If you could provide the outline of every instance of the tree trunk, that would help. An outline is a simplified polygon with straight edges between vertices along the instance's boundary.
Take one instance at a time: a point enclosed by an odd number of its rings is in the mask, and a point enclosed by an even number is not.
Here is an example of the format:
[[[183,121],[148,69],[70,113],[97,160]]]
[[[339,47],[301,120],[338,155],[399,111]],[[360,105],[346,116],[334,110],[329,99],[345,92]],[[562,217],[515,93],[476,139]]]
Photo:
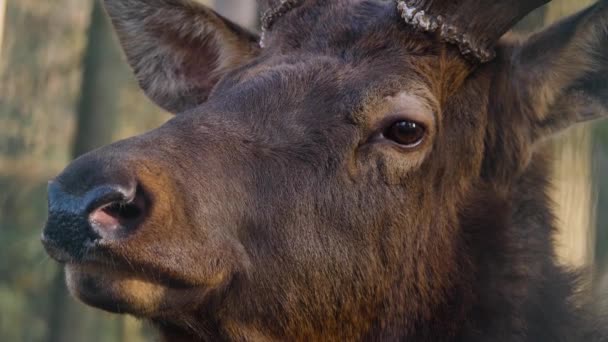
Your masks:
[[[80,98],[77,111],[76,135],[73,144],[73,156],[77,157],[94,149],[112,142],[117,123],[119,111],[117,103],[127,78],[122,74],[122,70],[116,66],[122,63],[120,51],[116,47],[112,30],[107,20],[103,7],[99,1],[95,1],[93,8],[88,36],[88,43],[84,58],[83,77]]]
[[[39,241],[40,231],[45,219],[45,184],[68,159],[69,138],[73,128],[74,109],[77,97],[81,70],[80,62],[86,38],[85,31],[89,16],[90,2],[79,0],[57,0],[53,1],[27,0],[10,1],[0,0],[0,29],[1,45],[0,68],[0,180],[0,239],[3,243],[0,253],[1,267],[0,288],[4,296],[0,295],[0,321],[7,320],[11,323],[0,328],[0,341],[39,341],[47,338],[51,324],[56,317],[47,315],[50,305],[54,304],[52,275],[57,268],[51,263],[40,263],[44,255]],[[29,279],[25,283],[18,279]],[[63,314],[60,307],[56,312]]]
[[[4,34],[4,22],[6,10],[6,0],[0,0],[0,59],[2,56],[2,46]]]
[[[256,2],[252,0],[245,1],[243,0],[214,0],[214,9],[224,16],[241,25],[254,30],[257,23],[257,9]]]

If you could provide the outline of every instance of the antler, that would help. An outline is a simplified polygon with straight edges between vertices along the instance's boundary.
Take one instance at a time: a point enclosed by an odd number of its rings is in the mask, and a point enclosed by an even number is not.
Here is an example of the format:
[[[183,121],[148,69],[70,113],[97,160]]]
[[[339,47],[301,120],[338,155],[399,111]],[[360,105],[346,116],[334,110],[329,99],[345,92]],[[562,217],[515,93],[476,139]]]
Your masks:
[[[481,62],[487,62],[494,58],[495,54],[493,48],[498,39],[516,23],[530,12],[552,0],[416,0],[397,0],[398,8],[402,17],[406,23],[421,31],[437,33],[444,42],[450,43],[458,46],[461,52],[466,57]]]
[[[258,2],[259,6],[262,11],[261,23],[261,27],[262,33],[260,39],[260,45],[263,49],[265,46],[265,42],[266,32],[270,30],[275,21],[289,11],[300,4],[303,0],[282,0],[278,1],[268,0],[259,0]]]
[[[396,0],[398,10],[407,24],[422,32],[436,33],[442,41],[458,46],[462,55],[471,60],[483,63],[492,60],[495,55],[493,48],[500,37],[527,14],[552,0]],[[257,0],[263,14],[262,19],[262,27],[263,33],[270,29],[276,20],[294,7],[298,6],[304,0]],[[261,44],[265,43],[263,34]]]
[[[263,13],[270,8],[275,7],[280,4],[284,0],[257,0],[257,2],[258,6],[262,13]]]

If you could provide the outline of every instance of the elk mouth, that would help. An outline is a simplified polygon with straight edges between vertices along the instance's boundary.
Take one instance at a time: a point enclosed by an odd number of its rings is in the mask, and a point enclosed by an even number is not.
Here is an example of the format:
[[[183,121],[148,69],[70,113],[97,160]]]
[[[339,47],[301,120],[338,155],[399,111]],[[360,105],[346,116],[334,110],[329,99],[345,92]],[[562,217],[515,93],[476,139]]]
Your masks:
[[[127,313],[145,317],[157,317],[167,315],[187,307],[201,302],[213,288],[209,286],[189,284],[176,277],[143,271],[135,272],[131,270],[134,266],[128,269],[97,262],[65,263],[66,282],[70,293],[87,304],[112,313]]]

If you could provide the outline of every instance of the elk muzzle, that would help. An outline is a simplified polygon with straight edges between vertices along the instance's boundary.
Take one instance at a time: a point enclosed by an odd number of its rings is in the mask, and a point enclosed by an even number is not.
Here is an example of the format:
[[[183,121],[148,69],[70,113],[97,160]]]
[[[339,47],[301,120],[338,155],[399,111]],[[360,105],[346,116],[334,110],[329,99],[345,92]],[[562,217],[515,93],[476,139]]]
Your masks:
[[[79,261],[85,256],[86,251],[96,246],[99,242],[118,242],[139,228],[144,221],[149,209],[149,202],[141,184],[137,182],[135,176],[125,168],[104,165],[101,160],[78,160],[67,169],[55,180],[50,182],[48,188],[48,219],[42,237],[43,244],[52,257],[62,262]]]

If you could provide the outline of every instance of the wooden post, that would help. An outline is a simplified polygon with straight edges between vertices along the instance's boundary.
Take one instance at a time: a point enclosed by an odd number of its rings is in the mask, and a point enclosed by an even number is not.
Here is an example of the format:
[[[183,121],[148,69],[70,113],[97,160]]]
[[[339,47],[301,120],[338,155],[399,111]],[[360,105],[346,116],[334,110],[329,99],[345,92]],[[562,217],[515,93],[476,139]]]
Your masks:
[[[595,207],[597,196],[593,182],[592,165],[592,132],[589,125],[581,125],[570,130],[565,134],[559,137],[553,146],[553,150],[555,161],[552,175],[554,186],[551,196],[554,200],[559,229],[555,241],[559,260],[567,266],[582,267],[589,267],[593,265],[595,248],[595,220],[596,214]],[[564,17],[590,5],[596,1],[586,0],[555,0],[549,4],[546,12],[545,23],[550,24]]]
[[[594,240],[595,236],[595,206],[597,194],[594,190],[592,170],[592,147],[591,130],[588,124],[580,127],[573,128],[568,134],[558,138],[553,147],[555,159],[552,176],[554,184],[551,195],[555,203],[559,229],[555,241],[558,258],[564,265],[579,267],[587,267],[593,265],[595,246]]]
[[[555,237],[556,251],[560,263],[568,267],[585,268],[592,265],[594,261],[595,215],[596,194],[593,189],[592,172],[592,147],[591,130],[588,124],[571,129],[551,142],[550,150],[554,158],[551,177],[553,185],[550,195],[555,205],[554,210],[557,221],[557,232]],[[554,0],[550,4],[535,11],[517,25],[516,31],[528,33],[536,31],[550,24],[591,4],[592,0]]]

